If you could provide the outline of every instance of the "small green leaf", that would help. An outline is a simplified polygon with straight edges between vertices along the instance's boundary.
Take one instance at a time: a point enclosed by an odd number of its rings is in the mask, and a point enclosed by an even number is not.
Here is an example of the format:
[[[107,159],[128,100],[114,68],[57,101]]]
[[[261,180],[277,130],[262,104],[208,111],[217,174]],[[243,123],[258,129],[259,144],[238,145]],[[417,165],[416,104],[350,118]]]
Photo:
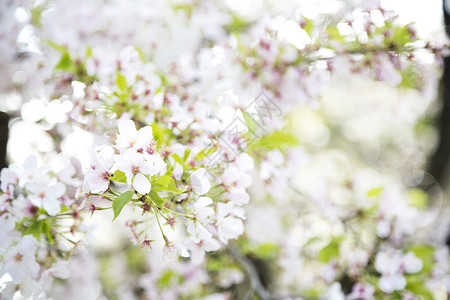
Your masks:
[[[39,239],[41,235],[42,231],[42,222],[40,221],[36,221],[29,225],[28,225],[24,231],[24,235],[29,235],[29,234],[33,235],[36,239]]]
[[[341,240],[342,242],[342,237],[336,237],[331,240],[329,244],[324,247],[319,253],[319,260],[324,263],[328,263],[331,259],[335,257],[339,257],[339,247]]]
[[[158,207],[162,207],[164,204],[164,200],[160,197],[156,191],[152,190],[153,191],[150,191],[149,195],[152,200]]]
[[[46,40],[46,43],[54,49],[62,53],[67,53],[67,49],[65,47],[58,44],[52,41],[48,40]]]
[[[216,151],[216,148],[204,148],[195,155],[194,160],[199,161],[203,160],[204,158],[213,153]]]
[[[120,171],[121,170],[116,170],[113,175],[110,179],[114,181],[125,183],[127,182],[127,180],[124,172]]]
[[[434,266],[435,262],[434,258],[435,248],[429,245],[418,245],[410,248],[409,251],[413,252],[417,257],[421,259],[423,263],[423,267],[422,272],[426,273],[431,271]]]
[[[271,150],[274,149],[282,149],[295,146],[299,143],[297,138],[293,135],[289,133],[281,131],[276,131],[269,135],[265,136],[258,140],[254,142],[249,146],[252,148],[263,148]]]
[[[117,74],[116,83],[117,87],[122,91],[124,91],[127,87],[127,82],[125,77],[119,72]]]
[[[258,129],[260,126],[255,120],[252,116],[245,111],[242,112],[244,120],[248,128],[251,133],[255,133]]]
[[[425,284],[425,280],[424,280],[418,276],[410,275],[412,276],[407,276],[406,281],[407,279],[407,284],[405,289],[410,291],[414,293],[415,295],[420,296],[424,299],[434,299],[433,295],[431,293]]]
[[[113,200],[113,205],[114,216],[113,221],[117,218],[125,205],[132,199],[134,193],[135,192],[130,190],[130,191],[125,192]]]
[[[50,223],[51,221],[47,219],[48,220],[43,221],[42,224],[42,230],[43,232],[46,236],[48,240],[49,244],[53,244],[54,242],[53,238],[51,234],[51,227]]]
[[[233,15],[232,17],[232,21],[224,26],[224,28],[227,32],[232,33],[240,33],[245,31],[251,24],[250,22],[243,18]]]
[[[165,175],[156,179],[155,182],[156,183],[162,186],[160,189],[164,190],[178,193],[182,191],[176,187],[176,185],[175,181],[171,176]]]
[[[267,243],[265,244],[258,245],[258,246],[251,250],[252,253],[259,257],[263,259],[273,259],[277,257],[279,252],[279,246],[272,244]]]
[[[427,208],[427,205],[429,201],[429,198],[426,192],[421,189],[415,188],[408,190],[408,194],[410,198],[410,204],[415,207],[423,210]]]
[[[383,191],[384,187],[376,187],[378,188],[374,188],[368,191],[367,196],[370,197],[376,197],[380,196],[381,192]]]
[[[173,153],[174,154],[169,155],[173,157],[175,161],[181,165],[183,165],[183,163],[181,159],[178,155],[179,154]]]
[[[73,62],[68,52],[66,50],[65,53],[64,51],[60,60],[56,66],[55,69],[57,69],[65,71],[71,71],[75,69],[74,63]]]
[[[157,145],[159,148],[162,144],[164,140],[164,130],[155,122],[150,126],[152,127],[153,135],[154,139],[157,141]]]
[[[190,153],[191,153],[191,149],[188,148],[186,149],[185,150],[183,158],[183,161],[186,162],[189,157]]]

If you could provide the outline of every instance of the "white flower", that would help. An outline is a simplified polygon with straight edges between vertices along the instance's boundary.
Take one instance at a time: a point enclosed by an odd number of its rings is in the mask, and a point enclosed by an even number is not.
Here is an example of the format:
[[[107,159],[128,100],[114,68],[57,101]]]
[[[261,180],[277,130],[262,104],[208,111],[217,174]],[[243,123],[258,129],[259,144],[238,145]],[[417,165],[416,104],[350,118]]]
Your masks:
[[[127,184],[131,186],[139,193],[144,195],[150,192],[151,188],[151,184],[149,180],[145,175],[153,173],[152,165],[145,160],[143,155],[136,152],[130,149],[126,151],[120,155],[115,155],[114,157],[117,167],[120,171],[124,172],[127,179]]]
[[[376,270],[382,274],[382,277],[380,278],[378,283],[381,290],[387,293],[391,293],[396,290],[403,290],[406,286],[406,280],[403,274],[404,272],[409,273],[417,273],[423,268],[423,262],[412,253],[405,254],[404,256],[400,251],[391,249],[385,252],[380,252],[376,255],[375,266]]]
[[[182,244],[189,253],[190,254],[191,262],[197,265],[198,265],[203,262],[203,260],[205,256],[205,252],[216,251],[220,248],[220,244],[216,239],[212,238],[208,240],[204,240],[198,243],[194,242],[194,240],[190,237],[188,237],[183,240]]]
[[[181,180],[181,176],[183,175],[183,169],[181,165],[177,162],[175,162],[174,168],[172,174],[173,177],[177,180]]]
[[[352,289],[352,293],[348,296],[347,300],[373,300],[374,298],[373,293],[374,295],[375,289],[372,285],[367,283],[367,284],[356,283],[353,287]]]
[[[50,170],[50,166],[43,166],[38,168],[37,163],[37,157],[33,155],[26,158],[23,167],[19,165],[13,164],[9,167],[14,173],[16,173],[19,179],[19,186],[24,187],[27,183],[32,182],[36,180],[42,180]]]
[[[388,275],[383,275],[379,280],[378,284],[381,290],[387,293],[391,293],[396,290],[403,290],[406,286],[406,280],[402,275],[396,274],[386,274]]]
[[[123,151],[129,148],[133,148],[137,151],[145,151],[144,148],[148,146],[152,141],[153,137],[152,132],[152,127],[146,126],[138,130],[136,130],[135,124],[132,120],[126,119],[120,121],[118,125],[119,133],[116,140],[116,145],[119,150]]]
[[[213,203],[212,199],[208,197],[199,197],[195,202],[192,207],[193,219],[188,219],[187,231],[191,236],[194,242],[198,243],[203,240],[208,240],[212,238],[212,234],[208,231],[205,228],[202,224],[210,217],[214,215],[214,210],[208,206]]]
[[[284,157],[280,150],[276,149],[269,152],[268,153],[264,161],[261,162],[260,169],[260,173],[259,175],[262,180],[266,180],[270,178],[271,176],[275,175],[275,176],[279,174],[279,166],[283,164],[284,160]]]
[[[18,183],[18,178],[17,174],[8,168],[3,168],[1,171],[0,175],[1,187],[0,185],[1,191],[6,192],[8,191],[8,187],[11,183],[12,184],[14,185]]]
[[[218,229],[218,236],[220,241],[226,244],[231,239],[235,239],[239,236],[244,232],[244,226],[243,222],[240,218],[244,218],[244,213],[243,209],[239,207],[235,207],[231,201],[227,203],[218,203],[217,208],[217,218],[216,225]]]
[[[83,192],[101,193],[106,191],[109,186],[109,182],[110,174],[109,172],[112,166],[113,162],[112,160],[108,160],[101,157],[95,154],[92,154],[91,159],[91,167],[86,173],[84,178],[83,187]]]
[[[211,185],[208,179],[205,175],[206,171],[206,169],[202,168],[195,171],[191,174],[191,185],[194,192],[199,195],[202,195],[206,193],[210,190],[211,186]]]
[[[53,216],[57,214],[61,210],[59,198],[64,195],[65,191],[65,185],[59,182],[51,186],[47,186],[47,184],[43,182],[33,182],[27,185],[27,189],[30,193],[29,198],[32,204],[40,208],[43,208],[49,215]]]
[[[6,216],[8,215],[4,215],[0,217],[0,250],[6,250],[11,243],[11,240],[9,234],[14,230],[15,226],[15,221],[13,218]]]
[[[34,254],[36,246],[36,240],[30,235],[25,235],[16,246],[10,248],[10,250],[5,254],[4,258],[5,264],[4,268],[4,272],[9,273],[12,279],[12,283],[21,283],[26,277],[30,277],[34,278],[37,276],[39,269],[39,265],[36,263]]]
[[[423,263],[421,259],[420,259],[411,252],[408,252],[403,258],[402,262],[405,272],[410,274],[419,272],[423,267]]]

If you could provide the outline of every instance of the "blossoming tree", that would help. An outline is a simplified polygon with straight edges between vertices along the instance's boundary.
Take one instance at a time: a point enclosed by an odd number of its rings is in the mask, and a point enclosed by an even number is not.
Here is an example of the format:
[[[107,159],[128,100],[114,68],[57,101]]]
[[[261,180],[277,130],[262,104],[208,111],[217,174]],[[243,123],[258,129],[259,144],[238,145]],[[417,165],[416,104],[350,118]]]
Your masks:
[[[48,141],[48,147],[35,146],[28,157],[11,156],[17,161],[1,171],[0,220],[0,253],[1,297],[7,299],[253,299],[446,299],[450,293],[448,255],[444,234],[435,231],[445,224],[442,190],[435,183],[430,190],[420,189],[421,183],[434,181],[423,169],[426,157],[432,149],[433,135],[425,109],[433,107],[443,43],[420,40],[412,24],[400,24],[396,15],[373,0],[355,7],[336,0],[337,12],[308,15],[304,5],[287,2],[282,6],[272,1],[254,1],[251,6],[231,2],[185,1],[39,1],[26,0],[1,2],[1,68],[2,108],[14,118],[11,127],[30,126],[30,138]],[[95,221],[106,218],[115,228],[112,232],[95,229]],[[105,250],[97,245],[102,236],[116,245]]]

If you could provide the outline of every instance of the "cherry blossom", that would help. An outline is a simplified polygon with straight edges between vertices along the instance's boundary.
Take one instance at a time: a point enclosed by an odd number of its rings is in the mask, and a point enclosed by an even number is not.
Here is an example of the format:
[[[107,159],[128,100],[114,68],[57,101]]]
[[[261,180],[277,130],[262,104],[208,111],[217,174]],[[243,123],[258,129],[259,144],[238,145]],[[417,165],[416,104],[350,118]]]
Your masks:
[[[6,263],[4,266],[3,272],[10,273],[13,283],[20,283],[27,277],[35,278],[38,274],[39,269],[39,265],[35,262],[34,252],[36,245],[36,240],[28,234],[22,238],[17,245],[10,248],[6,253],[4,257]]]
[[[63,196],[65,192],[65,186],[61,183],[57,183],[48,187],[46,182],[34,182],[27,185],[27,188],[31,193],[29,197],[31,203],[37,207],[42,208],[47,211],[48,214],[53,216],[60,212],[61,208],[61,204],[59,198]]]

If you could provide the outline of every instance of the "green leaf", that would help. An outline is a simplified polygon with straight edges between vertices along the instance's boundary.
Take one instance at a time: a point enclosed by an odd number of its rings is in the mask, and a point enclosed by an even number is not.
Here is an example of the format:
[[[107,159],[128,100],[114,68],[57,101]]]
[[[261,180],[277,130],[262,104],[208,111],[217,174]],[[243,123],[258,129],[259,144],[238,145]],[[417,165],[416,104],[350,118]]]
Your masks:
[[[176,185],[175,181],[171,176],[165,175],[156,179],[155,182],[156,183],[162,186],[163,191],[164,190],[178,193],[182,191],[176,187]]]
[[[126,90],[127,86],[127,82],[125,77],[119,72],[117,72],[116,84],[118,88],[122,91]]]
[[[259,245],[251,251],[253,253],[259,257],[263,259],[271,259],[276,258],[279,252],[279,246],[273,244],[265,243],[267,244],[263,244]]]
[[[429,198],[427,193],[421,189],[417,188],[413,188],[408,191],[408,194],[410,198],[410,204],[415,207],[423,210],[427,208],[427,205],[429,201]]]
[[[251,133],[255,133],[257,131],[260,126],[251,115],[246,112],[247,111],[242,111],[243,117],[246,124],[248,128]]]
[[[335,257],[339,257],[339,245],[342,240],[342,237],[334,237],[330,242],[330,243],[323,248],[322,249],[319,253],[319,260],[324,263],[328,263],[331,259]]]
[[[67,49],[65,47],[58,44],[52,41],[48,40],[46,40],[46,43],[54,49],[62,53],[67,53]]]
[[[24,231],[24,235],[29,235],[29,234],[33,235],[36,239],[39,239],[41,235],[42,231],[42,222],[36,220],[31,224],[27,226],[26,227]]]
[[[249,146],[252,148],[264,148],[269,150],[276,149],[281,149],[281,150],[286,148],[295,146],[299,143],[297,138],[293,135],[289,133],[281,131],[275,131],[271,135],[265,136],[258,140],[254,142]]]
[[[152,127],[153,135],[154,139],[157,141],[157,145],[159,148],[162,144],[164,140],[164,130],[155,122],[150,126]]]
[[[374,188],[368,191],[367,196],[370,197],[376,197],[380,196],[381,192],[383,191],[384,187],[376,187],[378,188]]]
[[[113,200],[113,205],[114,216],[113,221],[117,218],[125,205],[132,199],[134,193],[135,192],[130,190],[130,191],[125,192]]]
[[[418,276],[417,276],[411,275],[413,276],[407,276],[406,280],[407,280],[406,290],[408,290],[412,292],[417,296],[421,296],[425,299],[434,299],[433,296],[426,286],[425,284],[425,280],[424,280]]]
[[[337,27],[333,26],[334,27],[328,27],[326,30],[328,34],[328,38],[331,40],[335,40],[337,41],[344,42],[344,38],[340,33]]]
[[[151,199],[158,207],[162,207],[164,204],[164,200],[160,197],[156,191],[152,190],[151,190],[149,194],[149,195]]]
[[[174,158],[175,161],[181,165],[183,165],[183,163],[181,159],[178,155],[179,154],[174,153],[170,155]]]
[[[42,231],[46,236],[50,244],[53,244],[54,242],[53,238],[51,234],[51,227],[50,223],[51,221],[47,219],[48,220],[43,221],[42,224]]]
[[[121,170],[116,170],[113,175],[110,179],[114,181],[125,183],[127,182],[127,180],[124,172],[120,171]]]
[[[184,279],[184,277],[177,273],[171,270],[168,270],[159,278],[157,282],[157,286],[162,289],[166,289],[171,287],[172,286],[177,286],[183,283]]]
[[[251,24],[251,22],[249,22],[243,18],[233,15],[232,17],[232,21],[228,24],[224,26],[224,28],[227,32],[232,33],[240,33],[245,31]]]
[[[213,153],[216,151],[216,148],[205,148],[200,151],[195,155],[194,160],[199,161],[203,160],[204,158]]]
[[[68,52],[66,50],[65,53],[64,51],[60,60],[56,66],[55,69],[57,69],[65,71],[73,71],[75,68],[75,66]]]
[[[423,264],[423,268],[421,272],[425,272],[426,273],[430,272],[433,268],[435,263],[434,258],[435,248],[431,246],[427,245],[418,245],[410,248],[409,251],[413,252],[416,256],[422,260]]]
[[[191,150],[192,149],[189,148],[185,149],[185,150],[183,158],[183,161],[186,162],[189,157]]]

